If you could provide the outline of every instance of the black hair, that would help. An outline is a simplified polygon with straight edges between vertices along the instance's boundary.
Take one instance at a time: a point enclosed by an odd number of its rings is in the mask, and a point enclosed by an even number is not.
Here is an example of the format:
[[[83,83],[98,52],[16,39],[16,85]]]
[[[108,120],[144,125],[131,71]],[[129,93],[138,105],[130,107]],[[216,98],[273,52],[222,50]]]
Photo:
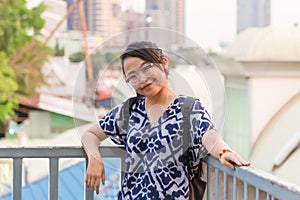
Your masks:
[[[140,42],[136,42],[129,44],[125,51],[120,55],[122,70],[124,75],[125,75],[124,66],[124,60],[129,57],[137,57],[145,61],[154,63],[158,63],[162,64],[162,59],[165,55],[163,53],[162,49],[158,48],[158,47],[155,43],[148,41],[138,41]]]

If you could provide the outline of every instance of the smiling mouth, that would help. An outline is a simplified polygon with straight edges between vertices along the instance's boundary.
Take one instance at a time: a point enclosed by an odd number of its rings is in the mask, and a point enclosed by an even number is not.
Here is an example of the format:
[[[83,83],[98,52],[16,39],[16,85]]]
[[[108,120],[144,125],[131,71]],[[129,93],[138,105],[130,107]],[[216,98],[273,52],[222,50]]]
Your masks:
[[[149,83],[144,86],[140,88],[143,90],[150,86],[152,83]]]

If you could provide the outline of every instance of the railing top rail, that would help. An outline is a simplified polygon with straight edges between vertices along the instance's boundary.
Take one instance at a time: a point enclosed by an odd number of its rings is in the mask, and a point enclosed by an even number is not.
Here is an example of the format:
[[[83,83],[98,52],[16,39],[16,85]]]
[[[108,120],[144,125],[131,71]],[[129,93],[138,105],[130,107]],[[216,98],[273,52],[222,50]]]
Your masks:
[[[83,149],[82,146],[44,146],[40,147],[0,147],[0,158],[73,158],[86,157],[86,154]],[[118,146],[102,146],[99,150],[103,153],[103,157],[121,157],[124,153],[122,152],[124,152],[122,148]]]

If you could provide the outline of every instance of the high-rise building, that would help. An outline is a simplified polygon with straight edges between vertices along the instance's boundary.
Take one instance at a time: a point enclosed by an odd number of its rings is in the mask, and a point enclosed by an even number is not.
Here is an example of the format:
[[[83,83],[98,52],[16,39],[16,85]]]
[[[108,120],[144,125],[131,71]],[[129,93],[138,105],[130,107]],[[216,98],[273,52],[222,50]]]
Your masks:
[[[168,1],[154,0],[146,0],[146,8],[144,21],[147,28],[148,26],[155,27],[159,27],[172,30],[182,34],[184,34],[185,29],[184,24],[185,19],[184,18],[185,0]],[[179,37],[178,34],[172,34],[171,33],[170,38],[173,44],[180,45],[184,42],[182,38],[184,37]]]
[[[80,19],[80,15],[78,5],[73,9],[73,10],[68,17],[67,24],[67,29],[70,30],[82,30]],[[67,0],[67,8],[69,9],[71,5],[76,1],[74,0]],[[86,1],[82,1],[84,2],[85,14],[87,10],[86,9],[87,6],[86,5],[87,2]]]
[[[99,33],[104,41],[121,32],[128,31],[128,35],[125,35],[124,41],[115,41],[113,42],[115,46],[124,46],[124,42],[135,40],[151,40],[159,38],[161,39],[157,42],[160,44],[172,45],[176,48],[181,46],[184,42],[183,35],[185,30],[184,23],[184,18],[185,0],[167,1],[151,0],[147,0],[139,2],[134,2],[144,6],[136,10],[131,6],[127,6],[125,10],[121,7],[121,0],[112,0],[108,1],[104,0],[85,0],[84,3],[87,25],[87,30],[93,32]],[[70,15],[68,19],[68,30],[81,30],[80,16],[78,7],[76,7]],[[146,28],[148,27],[156,27],[171,30],[169,35],[164,35],[164,37],[155,33],[155,31],[144,31],[144,30],[132,32],[131,30],[138,28]],[[69,8],[75,0],[67,0],[68,6]],[[180,34],[175,34],[174,32],[178,33]]]
[[[167,18],[161,17],[157,19],[159,20],[152,20],[153,26],[158,26],[167,25],[163,28],[168,28],[174,30],[178,31],[176,32],[184,33],[184,0],[169,1],[153,0],[146,0],[146,11],[149,15],[157,13],[157,14],[162,13],[167,13],[165,14],[169,16]]]
[[[104,0],[84,0],[84,8],[86,19],[87,31],[94,32],[98,32],[104,40],[109,38],[122,31],[121,21],[120,17],[121,7],[121,0],[112,0],[108,1]],[[82,30],[80,14],[79,10],[77,5],[68,18],[68,30]],[[68,7],[70,7],[75,0],[67,0]]]
[[[271,13],[271,0],[237,0],[237,33],[241,32],[247,28],[254,27],[264,27],[270,25]]]

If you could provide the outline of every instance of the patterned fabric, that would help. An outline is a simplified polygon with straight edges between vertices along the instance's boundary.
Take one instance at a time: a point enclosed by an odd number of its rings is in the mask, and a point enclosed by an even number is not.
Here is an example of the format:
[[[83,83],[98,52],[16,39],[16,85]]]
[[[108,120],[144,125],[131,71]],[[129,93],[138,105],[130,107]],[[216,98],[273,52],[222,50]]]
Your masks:
[[[165,111],[155,124],[151,125],[145,110],[145,97],[139,97],[137,104],[132,105],[132,111],[130,115],[128,130],[123,130],[123,103],[113,108],[104,118],[99,121],[100,125],[105,132],[116,144],[125,145],[127,155],[126,162],[127,170],[125,174],[121,189],[118,195],[118,199],[134,200],[141,199],[188,199],[188,190],[187,163],[181,157],[184,151],[182,148],[182,114],[181,109],[185,96],[179,95],[174,101]],[[205,132],[213,127],[210,117],[206,109],[202,106],[200,101],[196,100],[190,115],[192,141],[189,149],[191,157],[192,171],[189,178],[193,177],[201,157],[207,156],[207,151],[201,143],[202,136]]]

